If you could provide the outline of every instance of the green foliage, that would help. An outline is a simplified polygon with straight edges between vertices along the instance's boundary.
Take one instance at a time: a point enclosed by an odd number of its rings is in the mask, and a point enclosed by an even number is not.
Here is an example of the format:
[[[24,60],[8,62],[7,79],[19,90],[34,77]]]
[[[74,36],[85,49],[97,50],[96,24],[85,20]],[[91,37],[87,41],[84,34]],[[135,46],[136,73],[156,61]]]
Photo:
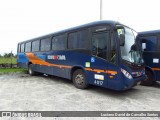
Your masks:
[[[6,53],[2,56],[6,58],[13,57],[14,57],[14,54],[12,53]]]
[[[10,58],[12,57],[7,58],[3,57],[0,57],[0,64],[8,64],[6,63],[11,64],[12,63],[13,64],[17,64],[17,61],[15,57]]]
[[[20,68],[0,68],[0,73],[6,73],[19,72],[24,72],[22,73],[28,72],[24,69]]]

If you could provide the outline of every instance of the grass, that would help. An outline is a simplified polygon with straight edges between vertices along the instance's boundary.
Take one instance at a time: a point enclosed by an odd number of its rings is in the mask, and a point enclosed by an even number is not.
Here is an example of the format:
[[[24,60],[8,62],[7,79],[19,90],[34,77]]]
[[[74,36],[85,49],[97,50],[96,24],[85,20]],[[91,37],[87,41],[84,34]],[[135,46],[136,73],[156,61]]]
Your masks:
[[[11,64],[12,63],[13,64],[17,64],[16,58],[15,57],[9,58],[0,57],[0,64],[8,64],[6,63]]]
[[[0,73],[8,73],[19,72],[23,72],[24,73],[28,71],[26,69],[18,68],[0,68]]]
[[[0,68],[0,73],[9,73],[20,72],[25,73],[27,70],[20,68]],[[8,58],[0,57],[0,64],[12,64],[10,63],[14,64],[18,64],[17,63],[16,57],[14,57],[10,58],[12,57]]]

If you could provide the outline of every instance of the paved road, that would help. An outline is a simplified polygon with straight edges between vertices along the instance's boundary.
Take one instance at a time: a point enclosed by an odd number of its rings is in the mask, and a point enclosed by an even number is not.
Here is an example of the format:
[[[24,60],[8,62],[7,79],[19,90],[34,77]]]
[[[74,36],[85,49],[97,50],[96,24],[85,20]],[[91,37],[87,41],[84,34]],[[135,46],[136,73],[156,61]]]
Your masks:
[[[151,87],[137,86],[127,91],[119,92],[106,89],[98,87],[91,86],[85,90],[81,90],[74,87],[71,81],[64,79],[56,77],[44,76],[29,76],[28,74],[16,73],[9,74],[0,75],[0,111],[6,110],[15,111],[160,111],[160,84],[158,83]]]

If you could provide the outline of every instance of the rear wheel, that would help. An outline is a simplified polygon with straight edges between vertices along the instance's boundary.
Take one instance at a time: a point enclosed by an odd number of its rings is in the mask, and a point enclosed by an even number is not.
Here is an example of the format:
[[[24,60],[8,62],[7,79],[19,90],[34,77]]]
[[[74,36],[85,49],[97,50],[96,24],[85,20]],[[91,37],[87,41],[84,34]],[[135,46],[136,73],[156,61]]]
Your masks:
[[[150,86],[153,84],[153,78],[154,80],[153,74],[150,70],[146,69],[145,71],[147,76],[147,79],[146,80],[141,82],[141,85]]]
[[[28,69],[28,73],[32,76],[34,76],[36,74],[34,70],[33,72],[32,65],[33,64],[29,64]]]
[[[81,69],[76,70],[73,74],[72,81],[73,79],[73,84],[74,84],[76,88],[83,89],[87,88],[88,86],[86,79],[86,77],[84,71]]]

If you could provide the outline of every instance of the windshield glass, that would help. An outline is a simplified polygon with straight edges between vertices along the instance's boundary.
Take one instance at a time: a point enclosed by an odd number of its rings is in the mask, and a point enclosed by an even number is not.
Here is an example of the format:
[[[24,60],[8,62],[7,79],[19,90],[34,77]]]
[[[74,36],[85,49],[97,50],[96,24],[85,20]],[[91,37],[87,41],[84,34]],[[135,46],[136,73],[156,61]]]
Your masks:
[[[121,57],[122,59],[132,63],[136,63],[136,64],[144,62],[142,60],[142,59],[140,50],[136,44],[135,41],[135,37],[136,37],[134,32],[130,29],[126,27],[123,28],[125,29],[117,29],[117,32],[120,39],[120,35],[123,34],[124,34],[125,38],[124,44],[121,46],[120,47],[121,53]]]

